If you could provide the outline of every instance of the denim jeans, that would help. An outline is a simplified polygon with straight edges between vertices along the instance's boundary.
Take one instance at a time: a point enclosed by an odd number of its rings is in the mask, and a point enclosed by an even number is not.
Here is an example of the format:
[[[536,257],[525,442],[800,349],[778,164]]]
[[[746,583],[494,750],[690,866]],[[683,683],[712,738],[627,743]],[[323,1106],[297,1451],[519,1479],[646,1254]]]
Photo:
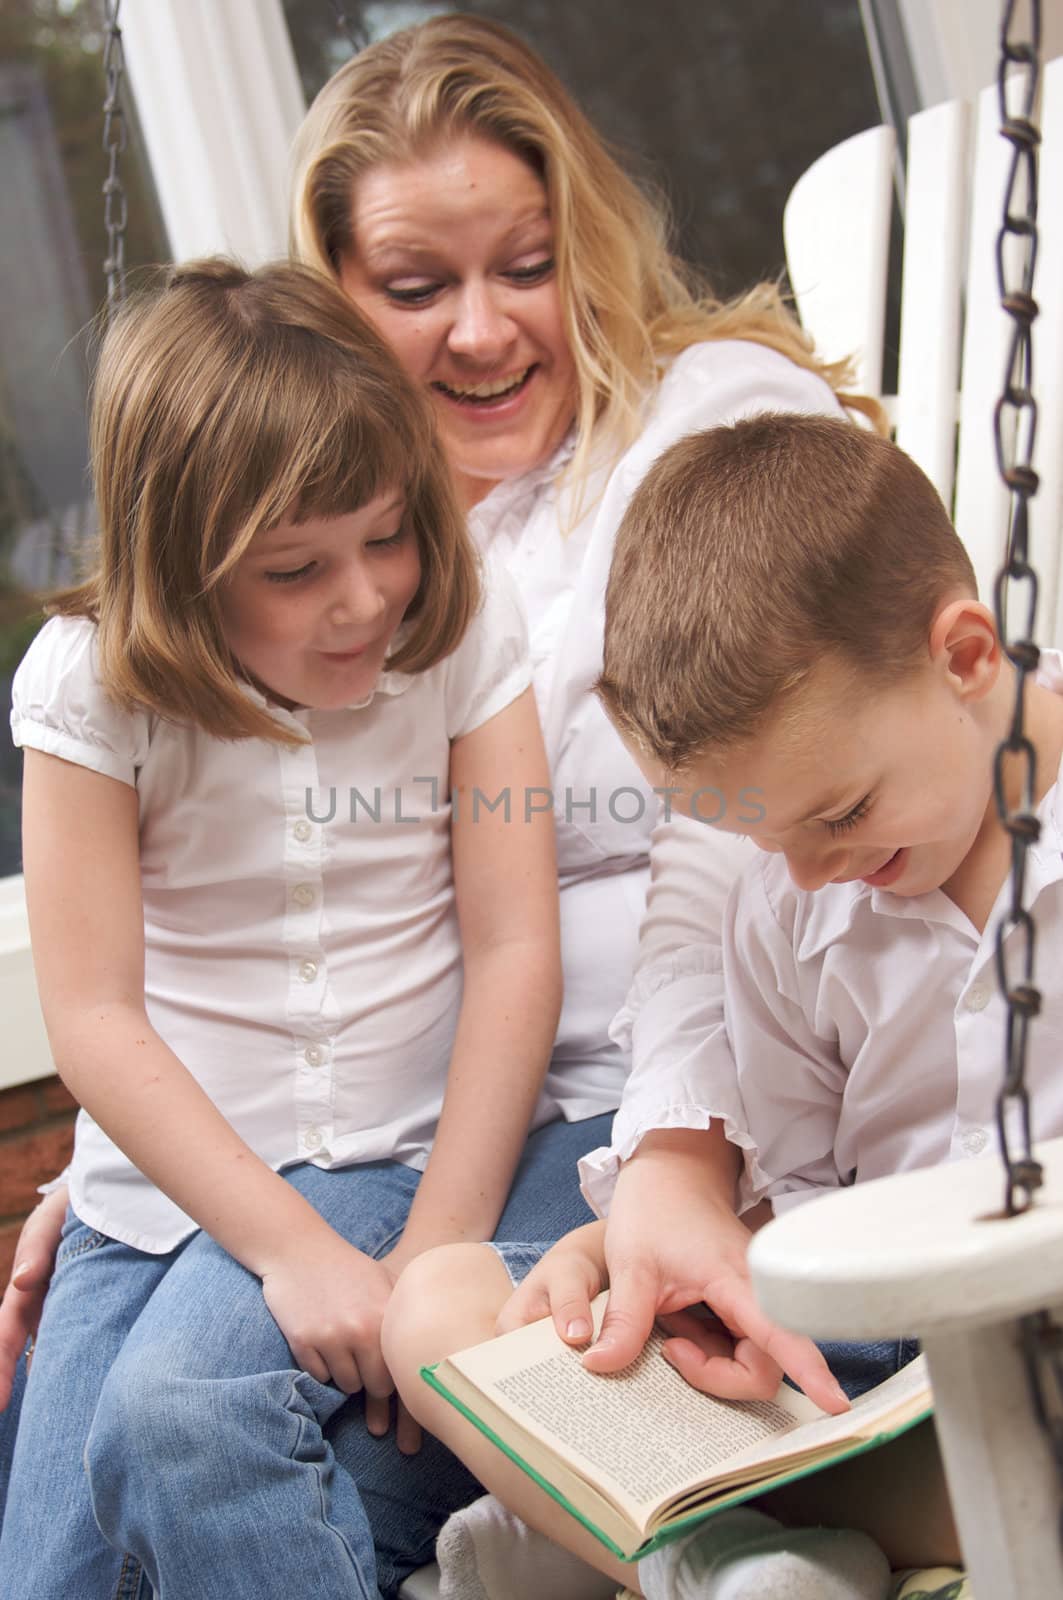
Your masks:
[[[377,1600],[431,1554],[434,1537],[445,1515],[480,1492],[475,1480],[433,1440],[412,1459],[365,1432],[359,1403],[299,1372],[263,1300],[259,1281],[201,1233],[167,1257],[149,1257],[105,1238],[70,1218],[27,1387],[0,1552],[0,1591],[7,1600],[141,1600],[148,1593],[138,1562],[164,1600],[300,1595],[300,1600]],[[577,1156],[609,1139],[609,1115],[574,1124],[554,1123],[531,1136],[498,1231],[500,1237],[556,1236],[590,1219],[575,1182]],[[303,1165],[284,1175],[345,1238],[371,1255],[384,1255],[401,1234],[419,1175],[395,1163],[377,1163],[329,1172]],[[83,1450],[92,1489],[80,1468]],[[373,1541],[380,1545],[379,1580]]]

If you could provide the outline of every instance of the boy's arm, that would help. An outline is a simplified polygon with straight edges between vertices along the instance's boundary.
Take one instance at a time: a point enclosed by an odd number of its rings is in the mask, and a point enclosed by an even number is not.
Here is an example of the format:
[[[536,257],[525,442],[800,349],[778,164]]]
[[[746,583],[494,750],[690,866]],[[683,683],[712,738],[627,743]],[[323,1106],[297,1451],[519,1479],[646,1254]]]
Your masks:
[[[525,817],[524,794],[549,791],[549,774],[532,691],[528,688],[514,702],[452,745],[451,780],[457,799],[452,825],[455,886],[463,949],[464,991],[443,1105],[431,1155],[400,1242],[388,1259],[389,1270],[397,1270],[415,1255],[436,1244],[490,1239],[501,1214],[550,1058],[562,1000],[557,875],[552,814],[546,810]],[[472,807],[473,790],[492,797],[508,788],[513,800],[509,821],[502,808]]]

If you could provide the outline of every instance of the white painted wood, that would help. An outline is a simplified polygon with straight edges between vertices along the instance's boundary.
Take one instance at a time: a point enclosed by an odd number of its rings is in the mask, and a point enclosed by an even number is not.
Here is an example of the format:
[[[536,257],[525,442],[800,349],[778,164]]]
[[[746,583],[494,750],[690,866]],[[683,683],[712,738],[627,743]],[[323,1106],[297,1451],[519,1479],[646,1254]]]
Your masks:
[[[127,0],[120,11],[125,54],[147,151],[174,259],[225,251],[252,266],[286,253],[288,165],[291,140],[306,108],[280,0]]]
[[[1042,580],[1038,637],[1048,642],[1063,640],[1063,377],[1063,132],[1063,56],[1045,65],[1043,98],[1039,225],[1040,245],[1033,292],[1041,310],[1033,329],[1035,356],[1034,384],[1040,411],[1035,460],[1040,479],[1039,491],[1031,503],[1031,551]],[[1057,23],[1063,31],[1063,6]]]
[[[880,126],[850,138],[817,160],[796,183],[785,206],[783,225],[788,272],[803,324],[813,332],[820,353],[829,360],[855,357],[858,390],[876,395],[881,392],[882,354],[895,143],[892,129]]]
[[[961,102],[950,102],[917,114],[909,122],[896,433],[897,443],[918,463],[936,487],[946,505],[951,505],[955,465],[961,314],[960,292],[966,236],[967,107]]]
[[[1038,1148],[1047,1179],[1034,1207],[1016,1218],[1002,1217],[1003,1173],[997,1157],[904,1174],[855,1186],[784,1214],[756,1236],[749,1256],[754,1285],[763,1308],[788,1326],[821,1338],[861,1339],[913,1335],[924,1341],[935,1397],[936,1418],[960,1538],[974,1593],[1004,1600],[1063,1594],[1063,1550],[1059,1529],[1063,1489],[1032,1405],[1017,1335],[1017,1318],[1046,1306],[1063,1312],[1063,1138]]]
[[[993,408],[1002,384],[1011,322],[1000,308],[996,271],[996,238],[1000,225],[1010,146],[999,134],[999,113],[995,87],[979,96],[975,137],[975,174],[971,205],[969,251],[966,285],[966,311],[961,368],[960,428],[953,521],[972,556],[981,597],[991,604],[993,584],[1004,550],[1008,500],[997,471],[993,431]]]
[[[54,1069],[38,1001],[31,954],[22,877],[0,878],[0,1015],[3,1019],[3,1048],[0,1052],[0,1090],[51,1075]]]

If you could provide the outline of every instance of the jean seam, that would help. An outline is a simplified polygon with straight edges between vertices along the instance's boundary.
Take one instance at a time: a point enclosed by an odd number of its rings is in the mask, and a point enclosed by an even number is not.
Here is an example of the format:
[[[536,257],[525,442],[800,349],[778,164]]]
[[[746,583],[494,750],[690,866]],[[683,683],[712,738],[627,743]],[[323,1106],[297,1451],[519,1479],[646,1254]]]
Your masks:
[[[374,1600],[366,1586],[360,1563],[348,1540],[340,1528],[330,1522],[326,1514],[323,1475],[320,1467],[316,1462],[308,1461],[304,1463],[313,1469],[317,1485],[319,1500],[319,1512],[321,1524],[335,1536],[346,1552],[354,1575],[357,1580],[362,1600]],[[292,1454],[292,1460],[298,1459],[296,1453],[300,1447],[309,1427],[308,1420],[295,1401],[306,1402],[294,1381],[290,1385],[287,1409],[297,1424],[297,1434]]]
[[[56,1271],[70,1261],[99,1248],[108,1241],[108,1236],[98,1231],[94,1230],[90,1237],[78,1244],[66,1250],[60,1249],[56,1258]]]
[[[140,1560],[126,1552],[122,1558],[122,1562],[117,1584],[114,1593],[114,1600],[137,1600],[143,1569]]]

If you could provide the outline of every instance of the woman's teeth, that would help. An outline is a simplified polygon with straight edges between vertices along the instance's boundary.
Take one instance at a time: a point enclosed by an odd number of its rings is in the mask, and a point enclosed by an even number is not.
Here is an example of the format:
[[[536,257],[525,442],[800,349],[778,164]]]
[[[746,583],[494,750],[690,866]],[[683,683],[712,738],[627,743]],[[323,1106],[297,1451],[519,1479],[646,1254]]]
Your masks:
[[[519,372],[490,382],[486,382],[473,386],[463,386],[440,382],[434,386],[459,399],[468,399],[485,400],[496,398],[521,387],[531,368],[525,368]]]

